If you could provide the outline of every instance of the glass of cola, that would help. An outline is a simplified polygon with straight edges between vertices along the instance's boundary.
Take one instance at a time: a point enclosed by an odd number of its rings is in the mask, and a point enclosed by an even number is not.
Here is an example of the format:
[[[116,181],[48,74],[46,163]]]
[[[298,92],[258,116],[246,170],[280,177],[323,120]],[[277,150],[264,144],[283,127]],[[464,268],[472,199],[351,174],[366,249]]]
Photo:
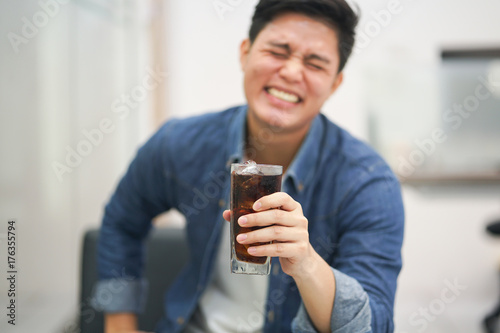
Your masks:
[[[259,257],[250,255],[246,250],[251,246],[257,246],[265,243],[247,244],[241,244],[236,241],[236,237],[241,233],[249,232],[261,228],[259,227],[252,227],[248,228],[242,227],[238,224],[238,220],[241,216],[255,212],[252,208],[255,201],[264,196],[281,191],[282,166],[276,165],[257,164],[254,162],[250,161],[244,164],[236,163],[231,164],[231,196],[230,200],[231,220],[231,272],[238,274],[268,275],[270,271],[270,257]]]

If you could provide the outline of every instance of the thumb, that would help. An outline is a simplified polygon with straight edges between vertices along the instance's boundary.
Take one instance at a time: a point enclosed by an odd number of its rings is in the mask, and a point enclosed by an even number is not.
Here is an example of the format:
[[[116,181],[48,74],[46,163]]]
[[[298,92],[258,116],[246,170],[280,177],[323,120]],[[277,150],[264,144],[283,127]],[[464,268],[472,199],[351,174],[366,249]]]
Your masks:
[[[229,222],[231,219],[231,211],[229,210],[225,210],[223,213],[223,218],[227,221]]]

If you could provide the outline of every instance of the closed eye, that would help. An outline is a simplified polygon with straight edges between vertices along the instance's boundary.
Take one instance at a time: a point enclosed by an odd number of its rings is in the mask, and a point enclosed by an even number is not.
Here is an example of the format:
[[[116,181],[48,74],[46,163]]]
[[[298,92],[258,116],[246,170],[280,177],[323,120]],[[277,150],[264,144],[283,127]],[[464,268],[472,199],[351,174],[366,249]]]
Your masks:
[[[308,66],[316,70],[323,70],[323,67],[317,65],[312,63],[307,63]]]
[[[287,58],[288,55],[287,54],[273,51],[270,51],[270,54],[276,57],[283,59]]]

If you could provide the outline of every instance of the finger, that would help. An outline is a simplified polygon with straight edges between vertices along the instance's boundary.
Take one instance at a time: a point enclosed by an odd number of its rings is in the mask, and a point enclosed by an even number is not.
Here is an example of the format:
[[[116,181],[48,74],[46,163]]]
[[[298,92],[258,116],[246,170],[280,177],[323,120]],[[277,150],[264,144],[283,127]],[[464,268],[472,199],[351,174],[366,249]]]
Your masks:
[[[227,221],[229,222],[231,219],[231,211],[229,210],[225,210],[223,213],[223,218]]]
[[[278,192],[265,196],[261,198],[254,203],[253,208],[256,211],[261,211],[270,209],[275,208],[279,208],[286,211],[292,211],[296,209],[301,208],[300,204],[294,200],[291,196],[284,192]]]
[[[301,213],[297,212],[291,212],[279,209],[269,209],[271,210],[262,211],[255,213],[248,214],[243,216],[238,219],[238,224],[243,227],[250,227],[259,226],[263,227],[275,224],[291,227],[297,226],[302,228],[307,229],[308,221]]]
[[[253,256],[264,256],[286,258],[291,258],[296,257],[302,253],[303,253],[303,247],[298,243],[288,243],[276,242],[276,243],[254,246],[248,248],[248,253]]]
[[[240,244],[247,244],[262,243],[274,241],[285,242],[295,242],[303,240],[307,241],[309,236],[306,229],[295,228],[291,228],[283,226],[278,225],[275,225],[264,228],[245,233],[239,234],[236,239]]]

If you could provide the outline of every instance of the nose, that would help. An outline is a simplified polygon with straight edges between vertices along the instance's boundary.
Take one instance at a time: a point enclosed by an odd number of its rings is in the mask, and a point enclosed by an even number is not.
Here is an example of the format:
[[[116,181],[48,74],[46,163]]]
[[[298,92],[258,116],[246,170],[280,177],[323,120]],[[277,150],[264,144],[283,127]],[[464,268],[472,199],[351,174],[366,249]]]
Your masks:
[[[301,59],[298,59],[294,57],[289,57],[283,64],[283,65],[280,70],[280,75],[286,80],[290,82],[296,82],[301,80],[303,76],[303,69],[304,71],[303,65]]]

